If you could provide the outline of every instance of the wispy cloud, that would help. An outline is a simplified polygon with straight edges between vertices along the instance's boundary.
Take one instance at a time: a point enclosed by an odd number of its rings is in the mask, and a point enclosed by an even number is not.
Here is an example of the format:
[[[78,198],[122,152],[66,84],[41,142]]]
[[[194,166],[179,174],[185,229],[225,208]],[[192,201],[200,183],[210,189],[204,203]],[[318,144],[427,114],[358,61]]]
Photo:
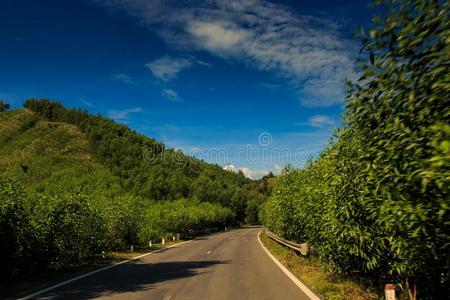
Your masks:
[[[273,92],[282,89],[283,85],[279,83],[263,82],[261,82],[257,84],[257,86],[268,90]]]
[[[79,101],[86,106],[90,108],[94,107],[94,105],[89,101],[83,98],[80,98]]]
[[[201,151],[202,149],[198,147],[193,147],[189,150],[193,153],[197,153]]]
[[[356,53],[355,44],[342,36],[339,31],[339,24],[332,20],[316,16],[297,14],[287,7],[262,0],[232,0],[226,1],[214,0],[201,2],[195,1],[186,1],[181,5],[175,1],[145,0],[96,0],[108,6],[123,8],[139,19],[151,29],[156,31],[170,44],[179,48],[206,50],[212,54],[226,59],[239,60],[249,66],[259,70],[270,71],[287,80],[288,84],[296,91],[302,104],[306,106],[328,106],[344,102],[342,83],[346,77],[352,77],[353,57]],[[168,68],[166,64],[148,65],[155,76],[166,81],[173,79],[179,71],[190,66],[189,62],[178,61],[172,65],[170,59],[165,58],[162,62],[170,63]]]
[[[313,127],[323,128],[326,127],[332,127],[337,125],[337,122],[329,117],[330,116],[322,115],[314,115],[309,118],[309,125]]]
[[[108,117],[117,121],[125,121],[129,120],[130,114],[135,113],[141,112],[143,111],[141,107],[137,107],[135,108],[120,110],[118,110],[112,109],[107,112]]]
[[[150,70],[155,77],[163,81],[169,81],[173,80],[177,77],[178,73],[193,66],[195,64],[203,66],[210,67],[211,65],[205,61],[199,60],[192,56],[172,57],[168,55],[164,55],[164,56],[146,64],[145,66]]]
[[[177,92],[171,89],[163,89],[161,92],[162,96],[166,98],[168,100],[174,102],[182,102],[182,98],[180,98]]]
[[[192,60],[185,58],[175,58],[168,56],[164,56],[151,62],[146,64],[146,66],[152,73],[156,77],[164,81],[170,81],[176,78],[178,73],[185,69],[186,69],[192,66]]]
[[[118,74],[114,74],[110,77],[114,80],[122,82],[126,84],[135,84],[135,83],[134,79],[130,76],[124,73],[116,73]]]

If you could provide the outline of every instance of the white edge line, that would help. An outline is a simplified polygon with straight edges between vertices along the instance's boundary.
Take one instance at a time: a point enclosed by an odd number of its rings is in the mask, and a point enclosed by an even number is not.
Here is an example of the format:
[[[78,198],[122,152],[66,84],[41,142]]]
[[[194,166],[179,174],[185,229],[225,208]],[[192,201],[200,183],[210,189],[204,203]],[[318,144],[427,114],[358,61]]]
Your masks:
[[[263,244],[260,238],[260,234],[263,232],[261,230],[258,234],[258,240],[261,246],[266,253],[275,263],[299,288],[312,300],[322,300],[304,284],[289,271],[284,265],[279,262],[277,258],[275,258]]]
[[[155,253],[160,251],[187,243],[193,240],[189,240],[166,247],[149,252],[135,257],[128,260],[123,261],[92,271],[75,277],[57,284],[51,286],[28,295],[23,297],[19,298],[19,300],[25,300],[33,298],[50,291],[73,282],[81,279],[112,268],[138,259],[146,256],[150,254]]]

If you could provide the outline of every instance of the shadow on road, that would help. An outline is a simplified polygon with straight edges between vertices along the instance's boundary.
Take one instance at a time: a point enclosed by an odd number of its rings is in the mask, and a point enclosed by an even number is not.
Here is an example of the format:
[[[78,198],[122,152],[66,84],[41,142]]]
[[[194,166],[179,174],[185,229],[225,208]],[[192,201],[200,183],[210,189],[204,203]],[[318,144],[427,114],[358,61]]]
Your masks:
[[[210,260],[208,261],[192,261],[164,262],[152,264],[135,262],[125,264],[105,272],[101,272],[74,282],[48,293],[42,296],[46,299],[84,299],[123,293],[140,291],[152,289],[152,284],[199,275],[201,270],[219,264],[228,264],[229,261]]]

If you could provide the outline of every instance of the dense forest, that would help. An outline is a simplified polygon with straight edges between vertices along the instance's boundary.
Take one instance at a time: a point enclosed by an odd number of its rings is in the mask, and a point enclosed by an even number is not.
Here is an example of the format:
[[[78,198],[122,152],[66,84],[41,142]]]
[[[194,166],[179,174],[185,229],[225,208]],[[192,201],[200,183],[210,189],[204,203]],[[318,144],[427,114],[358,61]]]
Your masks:
[[[6,261],[1,273],[2,281],[41,270],[79,263],[86,259],[103,251],[125,249],[131,245],[148,245],[149,241],[157,242],[176,233],[184,237],[191,237],[207,229],[212,230],[236,225],[243,222],[257,223],[259,207],[264,200],[268,190],[263,180],[253,182],[242,174],[225,171],[220,167],[185,155],[180,151],[168,149],[161,143],[133,131],[104,117],[91,115],[83,110],[65,108],[58,102],[47,99],[27,99],[23,109],[9,111],[6,102],[0,116],[0,232],[0,254]]]
[[[450,196],[449,192],[450,174],[450,28],[449,16],[450,1],[409,0],[405,1],[391,1],[389,7],[383,7],[387,14],[374,18],[374,26],[367,35],[363,30],[359,35],[362,41],[361,57],[358,69],[359,80],[348,83],[348,87],[344,126],[337,131],[334,138],[318,158],[311,161],[302,169],[287,168],[278,179],[271,196],[265,206],[265,225],[278,234],[293,241],[309,243],[311,252],[333,276],[356,276],[367,279],[377,286],[389,283],[399,284],[409,299],[432,299],[446,299],[450,293]]]

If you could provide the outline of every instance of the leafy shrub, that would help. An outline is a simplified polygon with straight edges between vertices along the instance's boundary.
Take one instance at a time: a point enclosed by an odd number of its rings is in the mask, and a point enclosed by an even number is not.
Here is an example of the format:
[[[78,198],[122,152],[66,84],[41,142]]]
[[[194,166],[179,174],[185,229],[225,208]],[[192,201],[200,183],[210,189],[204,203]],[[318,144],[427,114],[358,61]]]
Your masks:
[[[106,243],[105,247],[108,249],[124,249],[131,245],[135,245],[139,243],[139,233],[142,221],[143,213],[143,199],[128,195],[126,196],[121,196],[111,199],[104,200],[94,204],[95,205],[100,207],[99,209],[106,223]]]
[[[69,195],[63,200],[59,199],[54,202],[52,208],[49,234],[52,241],[52,247],[50,251],[54,252],[54,256],[55,262],[59,264],[76,263],[81,261],[94,253],[99,253],[104,239],[105,227],[104,221],[96,210],[91,207],[84,196],[78,193]]]
[[[26,201],[26,196],[12,181],[0,178],[0,257],[2,257],[2,271],[0,275],[2,280],[7,280],[9,276],[13,276],[25,271],[31,255],[30,247],[31,245],[30,240],[32,232],[24,204]]]

